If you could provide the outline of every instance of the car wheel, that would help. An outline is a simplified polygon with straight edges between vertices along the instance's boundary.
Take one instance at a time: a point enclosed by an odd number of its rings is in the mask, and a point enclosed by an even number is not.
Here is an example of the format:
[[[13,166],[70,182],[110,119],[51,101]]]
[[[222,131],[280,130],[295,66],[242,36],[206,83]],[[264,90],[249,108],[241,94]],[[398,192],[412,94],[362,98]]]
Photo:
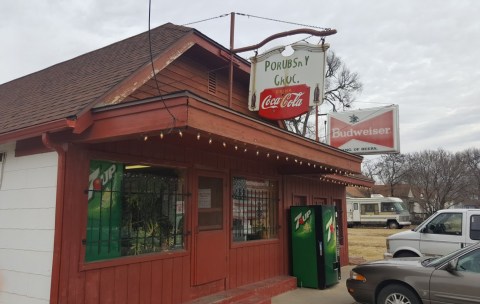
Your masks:
[[[395,255],[395,258],[414,257],[418,257],[419,256],[415,254],[415,253],[407,251],[402,251]]]
[[[395,221],[389,221],[387,224],[389,229],[397,229],[399,228],[399,224]]]
[[[408,288],[404,286],[396,284],[391,284],[383,288],[380,292],[377,299],[377,304],[421,304],[422,302],[414,292]]]

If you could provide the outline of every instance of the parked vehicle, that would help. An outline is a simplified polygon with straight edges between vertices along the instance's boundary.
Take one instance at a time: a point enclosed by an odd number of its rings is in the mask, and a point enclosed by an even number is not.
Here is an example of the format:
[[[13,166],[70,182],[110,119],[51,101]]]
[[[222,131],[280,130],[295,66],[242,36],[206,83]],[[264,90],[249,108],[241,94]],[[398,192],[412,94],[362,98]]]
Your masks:
[[[347,198],[347,223],[350,228],[356,225],[381,225],[393,229],[402,228],[411,224],[410,218],[410,214],[406,205],[400,198],[392,197],[385,197],[381,196],[375,196],[368,198]]]
[[[460,249],[445,256],[436,258],[421,257],[383,260],[365,263],[353,268],[346,282],[347,290],[356,301],[361,303],[392,304],[414,304],[429,303],[434,304],[463,303],[480,303],[480,289],[478,288],[480,280],[480,242],[474,245]]]
[[[474,243],[480,239],[480,209],[444,209],[436,212],[413,230],[400,232],[387,237],[386,243],[387,251],[384,255],[385,258],[398,257],[428,256],[443,255],[458,249]]]

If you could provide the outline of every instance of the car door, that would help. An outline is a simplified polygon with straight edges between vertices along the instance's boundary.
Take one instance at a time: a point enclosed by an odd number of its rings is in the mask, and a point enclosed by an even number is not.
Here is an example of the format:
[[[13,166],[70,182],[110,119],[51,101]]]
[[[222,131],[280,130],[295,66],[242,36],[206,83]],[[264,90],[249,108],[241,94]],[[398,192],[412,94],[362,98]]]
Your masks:
[[[444,255],[464,247],[465,237],[463,214],[462,212],[445,212],[437,214],[437,216],[431,219],[429,223],[422,229],[420,239],[420,252],[425,255],[429,255],[433,256],[438,255]]]
[[[436,270],[432,273],[430,285],[430,295],[431,303],[442,303],[461,304],[480,303],[480,291],[479,287],[480,277],[480,249],[475,249],[477,250],[468,253],[455,260],[455,269],[452,271],[441,269]]]

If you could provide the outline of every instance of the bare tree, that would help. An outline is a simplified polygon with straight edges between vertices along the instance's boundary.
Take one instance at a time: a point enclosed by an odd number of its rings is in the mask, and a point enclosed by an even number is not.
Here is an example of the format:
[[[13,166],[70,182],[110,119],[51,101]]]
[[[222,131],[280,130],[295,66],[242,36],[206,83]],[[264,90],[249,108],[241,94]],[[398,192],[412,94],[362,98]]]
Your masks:
[[[325,91],[324,100],[332,105],[334,111],[336,112],[340,106],[343,110],[346,108],[350,108],[355,99],[355,95],[362,91],[362,84],[357,73],[350,71],[342,61],[340,57],[336,56],[332,50],[327,57],[327,62],[325,80]]]
[[[362,174],[367,177],[373,180],[377,180],[378,169],[377,164],[378,164],[378,160],[376,159],[367,159],[362,162]]]
[[[442,149],[434,151],[428,150],[407,155],[408,169],[406,176],[411,187],[421,194],[422,200],[419,202],[427,213],[431,214],[440,209],[444,209],[449,205],[462,199],[466,185],[463,178],[464,170],[460,157]]]
[[[465,168],[465,177],[467,185],[465,193],[465,201],[472,204],[480,205],[480,149],[476,148],[470,148],[460,153],[460,156]]]
[[[401,154],[385,154],[381,156],[381,158],[376,167],[378,180],[379,179],[384,185],[388,185],[390,188],[390,196],[395,196],[394,193],[395,186],[405,181],[406,172],[405,159],[405,155]]]
[[[343,110],[350,107],[355,99],[355,95],[361,92],[362,86],[358,74],[350,71],[342,61],[340,57],[336,56],[333,51],[329,51],[326,61],[325,89],[324,98],[324,102],[328,102],[332,106],[334,111],[336,111],[340,108]],[[315,125],[310,123],[310,118],[316,115],[316,109],[312,108],[309,112],[301,116],[285,121],[288,129],[291,131],[303,136],[310,137],[315,134]]]

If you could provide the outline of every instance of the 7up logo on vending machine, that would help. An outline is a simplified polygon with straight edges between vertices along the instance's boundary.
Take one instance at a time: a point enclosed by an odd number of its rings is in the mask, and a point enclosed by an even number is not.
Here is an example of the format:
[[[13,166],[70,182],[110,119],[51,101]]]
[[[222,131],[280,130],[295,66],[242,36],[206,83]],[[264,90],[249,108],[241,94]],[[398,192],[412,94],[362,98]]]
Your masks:
[[[327,243],[331,242],[332,236],[335,236],[335,228],[333,216],[330,213],[330,216],[326,223],[325,227],[325,231],[327,236]]]
[[[337,240],[336,221],[335,212],[336,214],[335,208],[331,206],[325,206],[322,213],[323,223],[323,236],[325,244],[325,253],[331,260],[332,266],[335,261],[336,263],[337,251]]]
[[[307,222],[311,216],[312,210],[310,209],[303,214],[301,211],[294,219],[295,225],[295,231],[297,231],[300,227],[300,225],[305,226],[307,223],[307,227],[310,231],[311,229],[311,227],[309,223],[308,225]],[[304,226],[304,231],[306,229]]]

